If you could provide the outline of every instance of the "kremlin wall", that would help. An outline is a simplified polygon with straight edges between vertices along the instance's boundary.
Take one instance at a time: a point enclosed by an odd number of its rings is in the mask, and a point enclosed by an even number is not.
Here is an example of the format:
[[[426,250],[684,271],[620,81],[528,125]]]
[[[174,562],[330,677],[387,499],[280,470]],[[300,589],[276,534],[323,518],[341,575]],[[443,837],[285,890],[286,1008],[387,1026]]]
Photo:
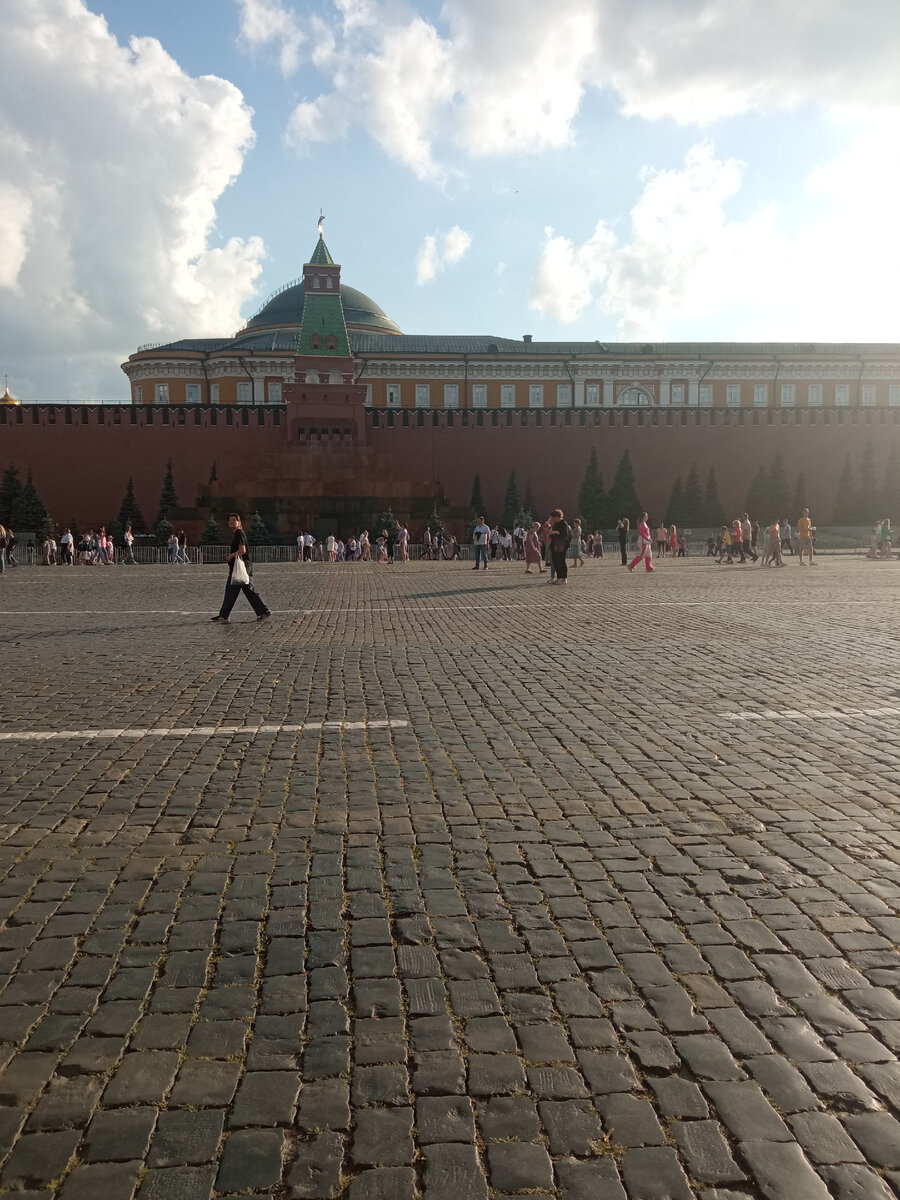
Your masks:
[[[892,448],[900,442],[900,345],[662,343],[653,345],[517,341],[489,336],[404,335],[371,299],[345,284],[321,236],[301,279],[277,292],[234,338],[190,339],[140,348],[122,365],[131,389],[131,404],[74,406],[0,403],[0,472],[11,464],[33,474],[35,486],[55,520],[87,526],[109,521],[118,511],[130,477],[145,517],[152,520],[169,460],[182,507],[174,519],[195,539],[211,512],[258,511],[285,540],[301,528],[346,533],[371,525],[374,514],[390,506],[418,532],[436,501],[449,526],[463,533],[474,476],[478,472],[489,517],[499,518],[510,473],[514,468],[520,495],[529,487],[540,512],[559,504],[571,515],[592,449],[607,487],[625,449],[630,451],[638,494],[654,518],[662,519],[674,479],[696,464],[702,480],[713,466],[727,513],[742,512],[750,480],[780,452],[788,482],[803,472],[808,502],[822,524],[831,521],[839,472],[871,449],[879,482]]]

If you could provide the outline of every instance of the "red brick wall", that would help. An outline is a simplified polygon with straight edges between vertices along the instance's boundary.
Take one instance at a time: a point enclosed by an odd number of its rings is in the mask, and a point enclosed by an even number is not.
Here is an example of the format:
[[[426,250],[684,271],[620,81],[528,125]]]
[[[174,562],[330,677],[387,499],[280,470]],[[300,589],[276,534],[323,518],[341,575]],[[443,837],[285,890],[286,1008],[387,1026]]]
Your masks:
[[[154,520],[166,463],[171,458],[180,503],[191,507],[206,490],[212,462],[216,461],[220,495],[255,495],[332,494],[353,485],[357,494],[366,494],[362,485],[389,472],[408,496],[435,479],[452,506],[467,505],[475,472],[479,471],[489,516],[499,516],[510,471],[514,467],[521,495],[529,480],[539,509],[559,504],[572,514],[591,448],[595,447],[607,488],[624,449],[631,451],[639,495],[653,516],[660,517],[674,479],[696,462],[703,482],[711,464],[716,466],[720,497],[730,513],[742,508],[751,477],[780,450],[789,484],[802,470],[813,515],[823,525],[831,519],[838,476],[848,452],[856,462],[867,445],[873,446],[879,484],[892,443],[900,443],[900,410],[690,411],[601,412],[599,425],[589,412],[582,427],[576,410],[570,426],[550,424],[550,413],[528,413],[512,412],[513,425],[506,425],[507,413],[483,412],[483,424],[462,425],[460,412],[448,428],[446,413],[424,413],[409,412],[406,427],[399,412],[389,428],[384,411],[365,420],[364,435],[369,447],[350,444],[349,437],[302,444],[288,441],[291,405],[276,427],[274,409],[248,409],[249,425],[241,424],[241,410],[234,410],[231,427],[221,410],[213,427],[208,410],[184,411],[185,425],[179,425],[176,410],[168,410],[170,424],[162,424],[162,409],[153,411],[153,425],[146,425],[146,410],[110,407],[72,410],[72,424],[65,424],[65,409],[34,406],[0,412],[0,470],[14,462],[24,475],[30,469],[40,496],[58,522],[75,517],[83,525],[106,521],[118,511],[130,475],[134,480],[137,499],[148,522]]]

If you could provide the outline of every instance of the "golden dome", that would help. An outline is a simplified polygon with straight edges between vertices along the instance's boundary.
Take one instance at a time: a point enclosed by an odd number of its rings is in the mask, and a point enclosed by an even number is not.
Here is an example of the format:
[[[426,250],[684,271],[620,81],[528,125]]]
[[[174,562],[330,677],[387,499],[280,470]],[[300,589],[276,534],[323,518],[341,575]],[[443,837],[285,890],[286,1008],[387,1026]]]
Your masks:
[[[10,394],[7,384],[3,395],[0,398],[0,405],[20,405],[20,401]]]

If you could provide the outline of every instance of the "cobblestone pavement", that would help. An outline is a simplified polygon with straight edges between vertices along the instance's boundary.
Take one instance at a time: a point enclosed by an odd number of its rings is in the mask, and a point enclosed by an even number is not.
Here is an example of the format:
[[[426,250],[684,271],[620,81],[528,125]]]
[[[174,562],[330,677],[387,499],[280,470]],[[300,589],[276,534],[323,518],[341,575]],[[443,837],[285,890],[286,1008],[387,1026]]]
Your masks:
[[[222,595],[222,568],[17,570],[0,579],[3,688],[0,704],[0,1192],[65,1200],[206,1200],[211,1196],[458,1200],[534,1195],[573,1200],[734,1200],[741,1198],[880,1200],[900,1194],[900,671],[900,565],[831,559],[812,569],[717,568],[701,560],[662,565],[651,580],[606,561],[575,572],[566,590],[502,565],[474,577],[467,565],[259,567],[257,584],[276,615],[259,625],[242,599],[228,627],[209,623]]]

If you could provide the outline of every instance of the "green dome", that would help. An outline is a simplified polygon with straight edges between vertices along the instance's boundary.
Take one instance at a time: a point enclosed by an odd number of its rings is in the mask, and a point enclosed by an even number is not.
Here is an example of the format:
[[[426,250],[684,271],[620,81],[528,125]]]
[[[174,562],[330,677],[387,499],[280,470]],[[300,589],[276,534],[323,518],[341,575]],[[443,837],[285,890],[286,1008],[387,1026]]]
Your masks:
[[[275,293],[247,323],[246,329],[271,326],[291,326],[299,328],[305,300],[305,282],[300,280]],[[361,328],[384,333],[400,334],[401,330],[370,297],[353,288],[341,283],[340,292],[346,325],[350,328]]]

